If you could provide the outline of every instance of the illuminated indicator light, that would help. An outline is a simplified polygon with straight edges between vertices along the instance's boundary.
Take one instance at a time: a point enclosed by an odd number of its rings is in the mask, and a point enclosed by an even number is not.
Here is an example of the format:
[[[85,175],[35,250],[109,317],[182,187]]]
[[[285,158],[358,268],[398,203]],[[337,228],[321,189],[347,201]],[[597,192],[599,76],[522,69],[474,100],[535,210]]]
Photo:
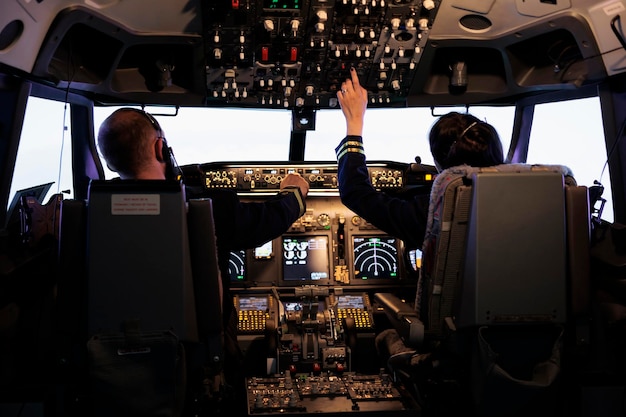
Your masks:
[[[239,0],[231,0],[231,2],[232,8],[236,10],[239,9]]]
[[[428,181],[432,181],[433,179],[433,178],[432,174],[425,174],[425,180]]]
[[[291,61],[296,61],[297,59],[298,50],[297,47],[291,47],[290,50],[290,57]]]
[[[270,0],[269,2],[265,1],[265,7],[271,9],[300,9],[300,5],[299,0],[293,0],[289,1],[281,0]]]

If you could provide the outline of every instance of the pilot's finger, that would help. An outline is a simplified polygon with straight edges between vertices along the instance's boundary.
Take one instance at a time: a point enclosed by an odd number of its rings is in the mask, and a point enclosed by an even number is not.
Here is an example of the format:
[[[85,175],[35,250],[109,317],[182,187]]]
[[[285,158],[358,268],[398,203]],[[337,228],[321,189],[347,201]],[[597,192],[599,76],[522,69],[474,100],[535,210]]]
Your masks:
[[[351,66],[350,70],[351,80],[355,90],[359,88],[357,87],[360,87],[360,83],[358,77],[358,75],[355,68]]]

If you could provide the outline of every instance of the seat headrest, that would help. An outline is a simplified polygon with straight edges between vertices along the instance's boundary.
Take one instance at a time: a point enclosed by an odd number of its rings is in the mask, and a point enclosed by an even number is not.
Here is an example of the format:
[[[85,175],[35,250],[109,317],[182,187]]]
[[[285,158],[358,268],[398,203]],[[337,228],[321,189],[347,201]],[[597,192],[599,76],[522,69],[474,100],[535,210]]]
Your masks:
[[[431,191],[427,225],[432,224],[432,218],[434,213],[440,205],[440,203],[447,185],[454,180],[459,178],[468,177],[475,173],[492,172],[517,172],[540,171],[552,171],[562,174],[566,185],[576,185],[572,170],[568,166],[553,164],[525,164],[518,163],[514,164],[503,164],[487,167],[475,167],[467,165],[461,165],[448,168],[440,172],[435,179]]]

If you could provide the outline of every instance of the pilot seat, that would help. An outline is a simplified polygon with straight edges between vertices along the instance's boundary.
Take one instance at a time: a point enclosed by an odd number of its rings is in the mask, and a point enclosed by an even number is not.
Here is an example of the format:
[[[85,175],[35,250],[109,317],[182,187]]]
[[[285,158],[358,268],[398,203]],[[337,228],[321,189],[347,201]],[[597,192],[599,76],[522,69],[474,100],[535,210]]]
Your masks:
[[[460,413],[479,416],[562,416],[562,392],[568,363],[575,354],[588,311],[590,221],[586,187],[578,186],[568,168],[556,165],[505,164],[493,167],[480,168],[465,166],[452,167],[439,173],[433,184],[419,280],[414,306],[388,293],[375,294],[375,300],[382,305],[394,328],[383,331],[377,338],[378,349],[387,359],[390,370],[409,387],[426,411],[438,415],[456,415]]]
[[[59,402],[60,415],[122,416],[163,415],[173,416],[196,415],[220,398],[222,387],[223,336],[221,279],[218,269],[211,199],[185,201],[184,188],[180,182],[164,180],[110,181],[93,180],[90,184],[88,202],[67,199],[62,206],[59,257],[61,268],[68,272],[59,284],[59,363],[63,363],[60,376],[67,378],[63,397]]]

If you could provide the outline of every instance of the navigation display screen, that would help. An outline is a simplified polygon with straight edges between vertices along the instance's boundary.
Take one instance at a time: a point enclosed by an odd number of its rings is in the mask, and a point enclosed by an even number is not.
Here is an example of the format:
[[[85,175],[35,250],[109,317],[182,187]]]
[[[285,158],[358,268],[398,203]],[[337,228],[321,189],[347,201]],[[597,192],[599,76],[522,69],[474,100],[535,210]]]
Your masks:
[[[329,253],[329,241],[328,236],[295,236],[283,237],[283,277],[285,281],[316,281],[329,279],[330,274]]]
[[[246,277],[246,250],[240,250],[238,251],[230,251],[228,270],[230,279],[231,282],[235,282],[244,281]]]
[[[398,243],[396,238],[384,235],[376,236],[353,236],[354,272],[355,279],[360,280],[383,279],[393,279],[398,278],[399,259],[398,254]]]

